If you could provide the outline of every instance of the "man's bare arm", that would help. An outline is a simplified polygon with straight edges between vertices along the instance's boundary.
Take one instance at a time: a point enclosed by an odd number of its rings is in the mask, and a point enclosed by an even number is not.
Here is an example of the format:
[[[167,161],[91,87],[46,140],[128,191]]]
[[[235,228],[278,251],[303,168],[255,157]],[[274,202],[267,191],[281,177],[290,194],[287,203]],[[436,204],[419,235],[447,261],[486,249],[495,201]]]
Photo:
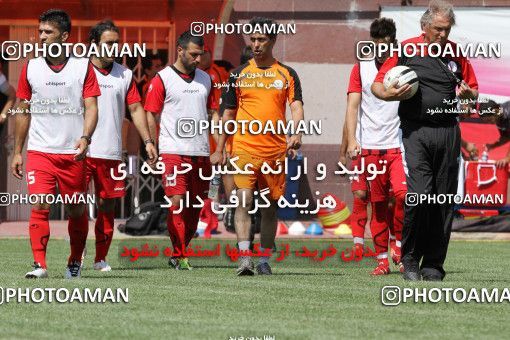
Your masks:
[[[24,100],[21,100],[16,110],[17,111],[15,121],[15,140],[14,153],[13,158],[11,164],[11,172],[17,179],[22,179],[23,173],[23,165],[22,152],[29,129],[30,125],[31,117],[29,112],[30,108],[30,104],[25,102]]]
[[[135,126],[139,134],[144,142],[145,148],[149,159],[149,163],[152,164],[157,161],[157,151],[154,138],[151,138],[151,135],[149,131],[148,116],[151,113],[146,113],[142,106],[140,102],[129,104],[128,108],[131,114],[132,119]]]
[[[152,138],[149,130],[148,117],[140,102],[139,102],[128,105],[129,112],[130,110],[132,120],[140,136],[144,141],[148,139]]]
[[[223,152],[227,138],[230,136],[226,134],[225,129],[223,129],[223,133],[219,136],[219,139],[216,148],[216,152]],[[223,113],[223,115],[222,120],[221,118],[222,123],[230,120],[234,120],[236,113],[237,109],[225,109]]]
[[[389,101],[399,101],[404,99],[407,94],[411,91],[411,87],[408,83],[398,88],[396,86],[396,81],[390,85],[386,90],[384,86],[381,82],[374,82],[371,87],[372,93],[378,98],[382,100]]]
[[[97,125],[98,117],[97,97],[89,97],[84,99],[85,113],[84,119],[83,134],[87,136],[92,136],[94,132]]]
[[[85,106],[83,129],[82,136],[92,137],[93,134],[97,125],[98,118],[97,97],[89,97],[84,99],[84,108]],[[85,138],[80,138],[80,140],[76,141],[75,147],[78,151],[74,158],[76,160],[81,160],[85,158],[88,147],[88,142]]]
[[[291,114],[294,127],[298,127],[300,122],[304,120],[304,116],[303,103],[299,100],[294,100],[290,105]],[[300,133],[290,136],[289,141],[288,139],[287,149],[297,150],[301,147],[302,143],[302,135],[303,134]]]
[[[150,134],[150,138],[155,139],[153,140],[157,141],[157,127],[156,120],[153,113],[149,111],[146,112],[147,116],[147,121]]]
[[[358,115],[358,111],[361,101],[361,93],[352,92],[348,94],[347,102],[346,117],[347,143],[347,148],[346,152],[348,156],[352,158],[356,156],[359,149],[359,145],[356,140],[355,136],[356,132],[357,121]]]
[[[2,122],[3,118],[9,115],[9,111],[14,105],[16,101],[16,94],[14,89],[10,84],[8,90],[6,94],[7,96],[7,100],[1,112],[0,113],[0,123]]]
[[[210,118],[211,123],[211,127],[213,123],[216,127],[218,125],[221,120],[221,119],[217,110],[208,110],[208,114]],[[218,144],[220,135],[219,134],[218,129],[214,129],[213,138],[216,143],[217,144]]]

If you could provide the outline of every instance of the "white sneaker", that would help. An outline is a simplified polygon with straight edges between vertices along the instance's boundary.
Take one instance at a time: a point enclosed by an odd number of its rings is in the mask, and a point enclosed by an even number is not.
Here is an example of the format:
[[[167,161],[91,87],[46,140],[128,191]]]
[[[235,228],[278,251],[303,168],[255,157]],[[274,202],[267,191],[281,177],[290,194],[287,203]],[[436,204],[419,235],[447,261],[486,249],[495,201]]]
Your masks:
[[[41,267],[39,263],[34,262],[34,270],[26,273],[25,278],[46,278],[48,277],[47,270]]]
[[[68,279],[80,278],[81,276],[81,266],[80,262],[76,261],[75,261],[66,267],[65,278]]]
[[[103,260],[99,261],[101,262],[95,262],[93,266],[94,270],[97,270],[103,272],[109,272],[111,271],[111,267],[108,264],[108,263]]]

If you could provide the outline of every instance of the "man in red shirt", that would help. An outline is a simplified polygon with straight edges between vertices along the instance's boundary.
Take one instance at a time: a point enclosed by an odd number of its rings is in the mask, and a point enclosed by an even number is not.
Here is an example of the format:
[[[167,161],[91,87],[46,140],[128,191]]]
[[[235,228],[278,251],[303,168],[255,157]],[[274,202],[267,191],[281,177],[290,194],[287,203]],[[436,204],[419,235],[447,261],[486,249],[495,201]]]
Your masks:
[[[88,147],[97,123],[97,97],[101,94],[94,71],[87,59],[67,56],[63,53],[55,57],[41,57],[30,60],[24,65],[19,80],[17,96],[21,101],[17,109],[24,112],[16,116],[15,147],[11,167],[12,174],[19,179],[23,179],[23,167],[22,150],[28,133],[26,176],[29,194],[55,195],[57,186],[61,195],[71,197],[85,194],[85,159]],[[26,278],[40,278],[47,277],[46,248],[50,234],[49,225],[49,205],[45,198],[33,206],[29,223],[29,230],[32,250],[34,258],[34,270],[27,273]],[[85,204],[65,204],[69,220],[68,230],[70,235],[71,251],[65,275],[68,279],[80,277],[81,272],[80,265],[88,230],[88,222]],[[63,44],[69,37],[71,25],[69,14],[61,10],[49,10],[40,16],[39,21],[40,42],[44,44]]]
[[[200,121],[209,119],[217,114],[217,106],[218,100],[214,98],[213,84],[209,74],[197,68],[200,58],[203,53],[203,38],[192,36],[188,30],[178,38],[178,57],[174,64],[166,67],[162,70],[152,79],[146,99],[145,106],[146,111],[156,114],[161,114],[161,120],[159,138],[159,150],[165,165],[165,172],[163,176],[163,186],[166,197],[171,200],[167,221],[167,225],[174,250],[174,254],[180,254],[170,260],[170,264],[177,269],[186,270],[192,269],[187,259],[182,253],[183,248],[187,247],[196,232],[200,209],[189,206],[183,206],[186,193],[189,193],[191,204],[195,205],[199,197],[203,202],[207,197],[210,182],[201,177],[211,175],[211,164],[216,164],[222,161],[222,154],[218,152],[210,155],[209,132],[205,131],[185,136],[180,124],[181,120],[193,121],[196,127]],[[185,171],[184,163],[191,165],[191,171]]]
[[[115,179],[112,175],[112,171],[116,171],[122,159],[122,123],[126,115],[126,106],[129,111],[133,122],[144,142],[145,148],[150,162],[157,162],[157,153],[154,140],[150,136],[147,120],[147,116],[141,104],[141,99],[134,80],[132,71],[122,65],[116,63],[113,56],[92,56],[91,60],[102,94],[98,99],[99,117],[93,141],[90,146],[86,161],[86,174],[87,186],[93,178],[98,203],[97,217],[95,225],[96,247],[96,253],[93,268],[103,272],[111,271],[110,265],[105,261],[112,239],[114,231],[114,219],[116,198],[125,196],[125,184],[124,180]],[[119,42],[119,30],[112,21],[103,21],[94,26],[89,33],[89,42],[100,47],[105,45],[110,46]]]

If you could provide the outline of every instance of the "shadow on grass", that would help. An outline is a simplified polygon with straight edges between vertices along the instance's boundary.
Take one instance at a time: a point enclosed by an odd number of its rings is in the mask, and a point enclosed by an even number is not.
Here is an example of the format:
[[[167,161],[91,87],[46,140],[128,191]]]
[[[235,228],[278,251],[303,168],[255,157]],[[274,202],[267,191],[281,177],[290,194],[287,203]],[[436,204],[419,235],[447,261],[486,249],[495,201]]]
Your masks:
[[[81,279],[93,279],[91,280],[99,279],[103,280],[108,279],[124,279],[128,278],[130,279],[139,278],[141,277],[130,275],[113,275],[95,276],[88,276],[84,275],[86,276],[82,276]],[[144,279],[146,278],[141,278]]]
[[[339,273],[330,273],[326,272],[322,273],[298,273],[290,272],[288,273],[273,273],[273,275],[278,276],[345,276],[345,274]]]

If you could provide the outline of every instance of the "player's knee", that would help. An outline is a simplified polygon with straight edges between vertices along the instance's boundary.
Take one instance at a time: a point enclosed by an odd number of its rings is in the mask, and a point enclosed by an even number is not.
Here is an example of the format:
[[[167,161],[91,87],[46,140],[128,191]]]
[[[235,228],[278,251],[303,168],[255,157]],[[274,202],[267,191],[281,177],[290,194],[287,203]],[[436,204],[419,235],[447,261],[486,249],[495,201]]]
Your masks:
[[[402,190],[400,191],[394,192],[395,200],[395,202],[404,201],[407,192],[406,190]],[[393,204],[395,204],[394,202]]]
[[[114,210],[115,204],[115,200],[113,199],[104,199],[100,198],[98,202],[98,209],[104,212],[109,212]]]
[[[353,192],[353,196],[354,194],[355,198],[357,198],[361,200],[365,201],[369,198],[368,197],[367,191],[363,190],[357,190]]]
[[[248,210],[252,208],[253,202],[253,194],[251,190],[245,189],[241,189],[237,190],[237,196],[239,200],[239,204],[237,208],[238,209],[244,210]]]
[[[37,203],[32,206],[33,208],[33,210],[49,210],[50,208],[50,204],[46,203]]]
[[[77,205],[67,205],[65,209],[68,214],[70,218],[77,218],[81,216],[85,211],[85,205],[81,204]]]
[[[184,207],[182,207],[183,195],[174,195],[169,197],[171,204],[170,210],[180,210]]]

